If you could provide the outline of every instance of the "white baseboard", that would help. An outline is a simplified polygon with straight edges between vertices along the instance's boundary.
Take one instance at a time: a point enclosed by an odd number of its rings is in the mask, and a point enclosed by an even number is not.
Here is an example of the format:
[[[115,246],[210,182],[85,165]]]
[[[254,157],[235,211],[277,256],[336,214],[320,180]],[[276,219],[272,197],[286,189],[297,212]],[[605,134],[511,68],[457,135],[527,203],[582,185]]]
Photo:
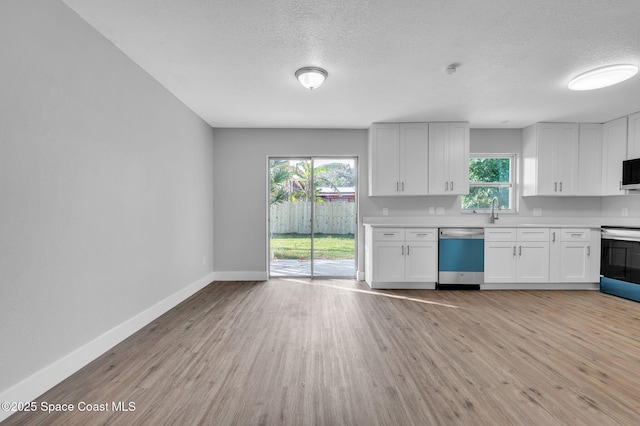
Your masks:
[[[60,359],[0,393],[0,402],[8,401],[23,402],[32,401],[101,355],[105,352],[206,286],[214,280],[214,273],[210,273],[200,279],[166,298],[119,325],[101,335]],[[0,410],[0,422],[14,413]]]
[[[599,283],[516,283],[518,284],[510,283],[483,283],[481,286],[481,290],[599,290]]]
[[[372,281],[374,282],[368,283],[371,289],[420,289],[435,290],[436,286],[436,282],[382,282]]]
[[[264,281],[268,280],[269,276],[267,271],[219,271],[214,273],[214,281]]]

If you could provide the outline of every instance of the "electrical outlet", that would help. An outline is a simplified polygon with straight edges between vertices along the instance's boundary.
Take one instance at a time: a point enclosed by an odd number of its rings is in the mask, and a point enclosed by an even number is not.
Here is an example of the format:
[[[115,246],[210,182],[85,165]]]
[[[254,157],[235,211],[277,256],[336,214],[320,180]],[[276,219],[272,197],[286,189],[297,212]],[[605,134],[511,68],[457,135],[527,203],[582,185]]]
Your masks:
[[[439,215],[444,215],[445,213],[445,208],[443,207],[437,207],[436,210],[436,214]]]
[[[622,208],[621,214],[623,217],[627,217],[628,215],[628,208]]]
[[[542,209],[540,208],[534,208],[533,211],[533,216],[540,217],[538,216],[542,216]]]
[[[430,215],[434,215],[435,213],[435,208],[433,207],[429,207],[428,210],[428,214]]]
[[[387,208],[383,208],[382,211],[382,215],[384,216],[388,216],[389,214],[389,209]]]

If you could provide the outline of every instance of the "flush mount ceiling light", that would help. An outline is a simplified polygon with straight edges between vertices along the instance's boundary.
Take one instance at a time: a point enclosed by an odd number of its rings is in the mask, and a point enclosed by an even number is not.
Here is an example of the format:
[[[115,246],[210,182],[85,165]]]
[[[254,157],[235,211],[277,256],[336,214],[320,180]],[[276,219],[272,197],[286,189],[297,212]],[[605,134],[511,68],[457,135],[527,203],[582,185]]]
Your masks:
[[[295,76],[304,87],[312,90],[322,85],[326,78],[328,74],[324,69],[316,67],[304,67],[299,69],[295,72]]]
[[[568,89],[578,91],[598,89],[616,84],[626,80],[634,76],[638,71],[638,67],[634,65],[624,64],[619,65],[614,65],[598,68],[579,75],[571,80],[568,85]]]

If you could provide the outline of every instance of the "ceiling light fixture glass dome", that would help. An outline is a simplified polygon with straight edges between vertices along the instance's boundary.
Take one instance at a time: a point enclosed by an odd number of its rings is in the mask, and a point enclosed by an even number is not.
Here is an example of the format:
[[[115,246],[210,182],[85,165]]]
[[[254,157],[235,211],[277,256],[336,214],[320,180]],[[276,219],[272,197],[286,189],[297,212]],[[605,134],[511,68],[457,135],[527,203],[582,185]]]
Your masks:
[[[634,76],[638,71],[638,66],[627,64],[619,64],[598,68],[584,73],[577,76],[570,81],[568,85],[568,89],[577,91],[592,90],[610,86],[624,81]]]
[[[304,67],[299,69],[295,72],[295,76],[304,87],[312,90],[322,85],[328,75],[327,71],[321,68],[317,67]]]

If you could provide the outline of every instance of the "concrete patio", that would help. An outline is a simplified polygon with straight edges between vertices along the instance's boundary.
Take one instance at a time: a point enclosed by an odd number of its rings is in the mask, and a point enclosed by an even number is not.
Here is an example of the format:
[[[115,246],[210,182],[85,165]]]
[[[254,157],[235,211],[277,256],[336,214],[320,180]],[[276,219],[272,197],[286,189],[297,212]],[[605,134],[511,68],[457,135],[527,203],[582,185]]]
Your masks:
[[[314,262],[314,276],[333,277],[355,277],[355,262],[353,259],[347,260],[334,260],[316,259]],[[270,277],[296,276],[311,276],[311,262],[308,260],[282,259],[284,260],[271,260],[270,265]]]

